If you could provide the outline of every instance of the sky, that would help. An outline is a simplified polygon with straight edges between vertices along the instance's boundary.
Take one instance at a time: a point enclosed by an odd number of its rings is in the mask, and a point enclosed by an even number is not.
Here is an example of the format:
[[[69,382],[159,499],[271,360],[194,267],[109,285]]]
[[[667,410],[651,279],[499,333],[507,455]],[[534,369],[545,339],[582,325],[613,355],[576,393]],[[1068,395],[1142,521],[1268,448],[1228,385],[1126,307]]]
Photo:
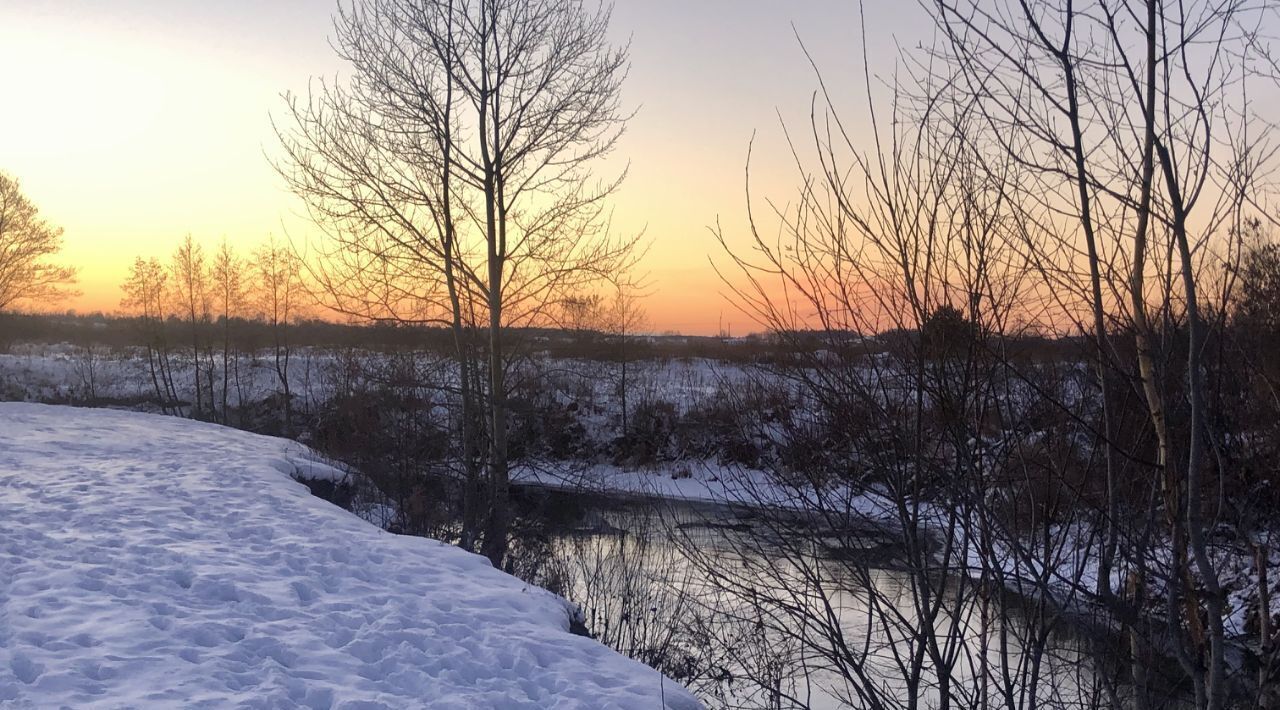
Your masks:
[[[120,286],[135,256],[165,258],[187,233],[210,248],[224,238],[246,251],[269,235],[305,237],[309,228],[298,200],[287,192],[266,158],[276,147],[270,117],[283,115],[283,91],[305,91],[310,78],[341,76],[348,71],[329,46],[334,0],[3,0],[0,4],[0,170],[17,178],[44,218],[65,229],[64,261],[80,268],[79,295],[58,306],[83,311],[119,311]],[[725,259],[709,228],[719,221],[732,244],[741,247],[747,238],[744,169],[749,145],[755,135],[752,185],[755,196],[785,202],[799,180],[787,157],[780,120],[796,127],[807,120],[809,100],[818,83],[796,36],[803,40],[856,127],[861,105],[861,36],[858,4],[850,0],[616,0],[611,30],[616,43],[631,41],[631,70],[623,90],[623,104],[637,110],[614,156],[600,168],[603,175],[627,167],[628,179],[613,201],[615,230],[644,233],[650,246],[641,267],[650,285],[644,305],[652,331],[695,334],[742,333],[760,329],[723,297],[727,290],[711,264]],[[922,12],[914,2],[867,1],[865,11],[871,72],[881,76],[893,74],[899,46],[913,46],[928,35]]]

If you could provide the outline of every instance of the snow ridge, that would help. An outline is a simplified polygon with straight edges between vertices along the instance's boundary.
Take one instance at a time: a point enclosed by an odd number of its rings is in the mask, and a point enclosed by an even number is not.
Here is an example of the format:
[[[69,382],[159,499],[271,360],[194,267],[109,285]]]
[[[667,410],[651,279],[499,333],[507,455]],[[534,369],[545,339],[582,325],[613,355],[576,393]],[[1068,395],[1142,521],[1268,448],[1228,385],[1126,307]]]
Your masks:
[[[702,707],[688,692],[660,674],[593,641],[568,633],[569,607],[563,599],[493,569],[484,558],[435,541],[389,534],[309,494],[286,473],[303,469],[314,475],[323,465],[296,443],[172,417],[30,404],[0,403],[0,708],[232,707],[251,708],[659,708],[681,710]]]

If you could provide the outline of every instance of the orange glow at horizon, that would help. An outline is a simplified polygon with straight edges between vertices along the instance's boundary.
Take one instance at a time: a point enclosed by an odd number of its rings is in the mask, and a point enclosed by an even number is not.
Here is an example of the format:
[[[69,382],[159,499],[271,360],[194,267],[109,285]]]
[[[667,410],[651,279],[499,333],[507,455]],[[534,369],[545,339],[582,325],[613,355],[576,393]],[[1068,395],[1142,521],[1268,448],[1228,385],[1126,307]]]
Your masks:
[[[68,0],[59,3],[11,2],[0,8],[0,65],[22,69],[6,73],[6,110],[0,113],[0,169],[18,179],[45,219],[66,230],[62,262],[79,267],[79,297],[51,306],[54,310],[119,312],[122,283],[135,256],[167,258],[186,233],[210,249],[225,237],[244,254],[270,234],[304,239],[313,230],[267,160],[276,143],[270,115],[280,113],[282,91],[305,91],[310,77],[332,77],[346,71],[328,44],[332,0],[282,0],[273,3],[124,0],[107,3]],[[720,295],[726,288],[709,263],[726,261],[709,228],[719,220],[735,243],[746,245],[744,166],[749,142],[758,129],[752,183],[763,194],[785,202],[797,182],[778,125],[778,108],[791,124],[804,123],[815,81],[789,26],[792,21],[828,71],[845,74],[855,65],[856,17],[846,2],[821,0],[797,8],[767,1],[711,0],[692,7],[679,0],[618,0],[611,30],[617,42],[631,41],[632,71],[624,87],[624,103],[640,109],[602,174],[628,169],[629,177],[614,202],[614,230],[645,234],[651,246],[641,268],[651,285],[643,306],[653,331],[712,335],[724,327],[739,335],[761,329]],[[895,51],[887,33],[868,50],[888,56]],[[868,22],[888,21],[890,10],[868,9]]]

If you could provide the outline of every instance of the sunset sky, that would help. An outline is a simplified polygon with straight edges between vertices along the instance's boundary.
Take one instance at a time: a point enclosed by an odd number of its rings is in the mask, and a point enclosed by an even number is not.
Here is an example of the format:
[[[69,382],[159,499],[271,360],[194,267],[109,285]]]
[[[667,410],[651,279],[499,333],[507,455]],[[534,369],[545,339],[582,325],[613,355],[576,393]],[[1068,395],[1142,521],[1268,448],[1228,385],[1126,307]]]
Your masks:
[[[45,217],[66,230],[64,260],[79,267],[82,296],[61,305],[83,311],[119,309],[119,286],[135,256],[166,256],[186,233],[211,246],[224,237],[247,250],[268,234],[305,236],[309,226],[265,158],[276,148],[270,115],[281,115],[281,92],[305,90],[309,77],[343,75],[346,70],[328,44],[333,0],[8,0],[0,5],[0,61],[5,77],[0,114],[0,169],[16,177]],[[859,9],[851,0],[617,0],[612,28],[616,41],[632,40],[632,68],[623,92],[626,105],[639,109],[606,172],[630,164],[630,176],[615,202],[615,227],[627,231],[644,230],[652,245],[644,265],[653,288],[646,304],[653,330],[712,334],[722,324],[740,334],[757,328],[722,299],[723,287],[707,259],[720,255],[709,228],[718,218],[736,240],[745,235],[743,167],[753,131],[757,133],[754,183],[760,194],[784,201],[798,180],[786,158],[778,114],[794,125],[805,121],[815,80],[793,32],[794,26],[849,109],[850,118],[861,119]],[[872,70],[886,76],[894,71],[897,44],[913,46],[928,36],[915,2],[871,2],[866,7]]]

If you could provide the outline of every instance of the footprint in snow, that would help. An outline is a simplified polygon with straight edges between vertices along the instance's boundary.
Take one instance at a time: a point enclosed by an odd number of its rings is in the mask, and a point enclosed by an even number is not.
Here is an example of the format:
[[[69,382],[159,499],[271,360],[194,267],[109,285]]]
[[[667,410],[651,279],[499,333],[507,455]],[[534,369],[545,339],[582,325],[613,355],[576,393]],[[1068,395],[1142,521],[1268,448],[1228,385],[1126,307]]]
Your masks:
[[[168,573],[170,580],[183,589],[191,589],[194,579],[194,575],[192,571],[185,569],[174,569]]]
[[[310,604],[317,598],[317,593],[314,587],[305,582],[292,582],[292,588],[297,595],[300,603],[305,606]]]
[[[28,656],[20,652],[15,652],[11,659],[10,666],[12,671],[17,679],[23,683],[29,685],[35,683],[38,678],[43,674],[44,670],[43,666],[35,662]]]

